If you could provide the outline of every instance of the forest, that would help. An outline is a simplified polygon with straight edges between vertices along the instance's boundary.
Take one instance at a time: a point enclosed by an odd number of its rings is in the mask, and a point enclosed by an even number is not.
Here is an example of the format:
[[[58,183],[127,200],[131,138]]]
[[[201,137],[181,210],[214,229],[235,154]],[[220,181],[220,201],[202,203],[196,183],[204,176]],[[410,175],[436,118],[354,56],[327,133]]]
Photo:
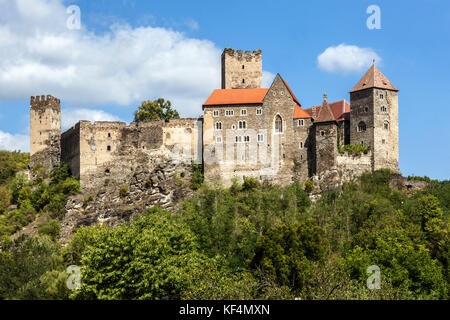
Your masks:
[[[382,170],[364,174],[354,181],[344,183],[341,189],[323,193],[319,200],[312,204],[309,195],[311,184],[297,182],[283,188],[249,178],[242,183],[235,182],[229,189],[217,183],[195,183],[198,188],[193,196],[185,199],[172,213],[156,206],[149,208],[135,219],[114,228],[102,224],[79,228],[65,247],[58,242],[65,203],[68,197],[81,192],[79,183],[64,164],[49,173],[38,167],[33,169],[32,180],[26,174],[30,155],[24,153],[0,151],[0,299],[302,299],[450,299],[450,277],[449,270],[450,250],[449,233],[450,181],[438,181],[423,177],[409,177],[427,182],[428,186],[421,190],[398,190],[390,186],[391,172]],[[39,226],[36,237],[16,236],[17,232],[41,215],[49,218]],[[67,287],[67,266],[80,266],[80,287],[72,290]],[[367,272],[369,266],[379,267],[381,281],[379,289],[368,288],[367,281],[371,274]]]

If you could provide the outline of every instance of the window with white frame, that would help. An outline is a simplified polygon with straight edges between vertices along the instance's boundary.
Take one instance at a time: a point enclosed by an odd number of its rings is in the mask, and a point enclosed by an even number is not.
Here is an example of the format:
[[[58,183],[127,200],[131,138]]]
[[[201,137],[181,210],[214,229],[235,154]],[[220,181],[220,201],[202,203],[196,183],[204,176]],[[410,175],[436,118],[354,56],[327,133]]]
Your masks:
[[[256,115],[262,115],[262,110],[263,109],[260,108],[256,109]]]
[[[244,136],[244,142],[250,142],[250,137],[248,136]]]
[[[238,126],[239,129],[246,129],[246,121],[239,121]]]
[[[241,109],[241,116],[246,116],[247,114],[247,110],[245,109]]]
[[[242,142],[242,136],[236,136],[235,138],[235,142],[238,143]]]
[[[216,139],[216,143],[222,143],[222,137],[221,136],[217,136]]]
[[[283,131],[282,119],[280,115],[277,115],[275,119],[275,132],[278,133],[282,133]]]
[[[216,122],[215,127],[216,130],[222,130],[222,122],[218,121],[220,122]]]
[[[263,142],[264,140],[264,134],[258,134],[257,139],[258,142]]]
[[[219,115],[219,110],[213,110],[213,117],[218,117]]]
[[[304,148],[304,144],[305,143],[301,142],[299,144],[300,149],[303,149]]]
[[[226,110],[225,113],[226,116],[234,116],[234,110]]]
[[[304,126],[304,120],[303,119],[299,119],[298,122],[298,126]]]

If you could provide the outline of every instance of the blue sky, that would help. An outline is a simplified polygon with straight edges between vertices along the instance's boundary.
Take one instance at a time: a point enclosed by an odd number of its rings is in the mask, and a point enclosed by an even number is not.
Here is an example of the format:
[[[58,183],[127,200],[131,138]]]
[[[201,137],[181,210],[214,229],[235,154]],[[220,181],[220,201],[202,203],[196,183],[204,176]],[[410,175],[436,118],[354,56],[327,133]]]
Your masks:
[[[450,3],[444,0],[386,1],[193,1],[81,0],[77,1],[43,0],[0,0],[0,149],[27,148],[29,127],[29,99],[30,95],[53,94],[62,100],[63,126],[68,127],[78,119],[131,121],[133,112],[141,101],[161,96],[171,100],[182,116],[197,116],[201,114],[201,105],[211,91],[219,86],[220,52],[226,47],[247,50],[262,49],[266,83],[277,72],[287,81],[304,107],[319,104],[325,91],[329,101],[350,98],[348,93],[368,68],[373,56],[377,56],[377,66],[399,90],[400,169],[404,175],[412,174],[449,180],[450,141],[448,95],[450,91]],[[65,23],[69,15],[64,10],[70,5],[77,5],[81,10],[81,30],[68,30]],[[370,5],[378,5],[381,11],[381,29],[368,30],[366,21],[370,15],[365,12]],[[331,47],[326,56],[327,64],[318,64],[318,57]],[[349,50],[337,50],[339,45]]]

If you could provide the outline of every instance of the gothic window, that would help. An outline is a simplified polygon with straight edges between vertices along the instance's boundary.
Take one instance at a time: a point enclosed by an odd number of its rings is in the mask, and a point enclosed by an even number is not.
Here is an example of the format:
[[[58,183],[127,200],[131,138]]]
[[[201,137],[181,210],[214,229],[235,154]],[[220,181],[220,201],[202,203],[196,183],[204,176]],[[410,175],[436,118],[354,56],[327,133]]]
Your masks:
[[[275,132],[278,133],[282,133],[283,131],[282,119],[280,115],[277,115],[275,119]]]
[[[386,121],[384,123],[384,128],[385,130],[389,130],[389,123],[390,122]]]
[[[359,122],[357,130],[359,132],[365,132],[366,130],[366,124],[362,121],[360,122]]]
[[[215,129],[217,130],[221,130],[222,128],[222,123],[220,122],[216,122]]]

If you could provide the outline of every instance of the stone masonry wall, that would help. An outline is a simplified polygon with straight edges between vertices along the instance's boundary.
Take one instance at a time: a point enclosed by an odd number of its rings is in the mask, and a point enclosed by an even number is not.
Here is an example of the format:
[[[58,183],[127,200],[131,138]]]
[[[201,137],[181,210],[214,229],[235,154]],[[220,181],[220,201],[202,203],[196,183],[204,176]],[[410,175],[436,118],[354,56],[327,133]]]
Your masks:
[[[48,95],[46,96],[41,96],[31,97],[30,106],[30,166],[41,165],[47,170],[51,170],[59,164],[61,155],[60,138],[61,140],[61,125],[60,100],[52,96]]]
[[[262,88],[262,57],[261,50],[256,50],[252,52],[248,51],[244,53],[240,50],[235,51],[233,48],[226,48],[222,54],[222,89],[251,88]]]

